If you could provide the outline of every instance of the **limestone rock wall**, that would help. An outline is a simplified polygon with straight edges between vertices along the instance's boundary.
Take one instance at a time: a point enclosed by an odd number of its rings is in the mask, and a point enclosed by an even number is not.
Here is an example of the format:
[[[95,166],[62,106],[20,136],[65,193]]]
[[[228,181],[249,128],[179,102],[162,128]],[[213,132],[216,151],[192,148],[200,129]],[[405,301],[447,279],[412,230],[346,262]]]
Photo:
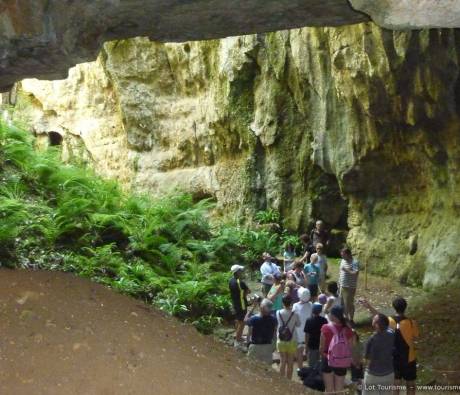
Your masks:
[[[440,285],[460,275],[460,260],[458,256],[460,195],[458,169],[460,162],[460,134],[457,103],[459,66],[458,62],[459,38],[454,30],[437,30],[414,32],[391,32],[369,23],[337,28],[306,28],[267,34],[179,44],[159,44],[143,38],[107,43],[96,62],[80,65],[71,70],[68,80],[49,82],[23,80],[14,116],[31,123],[38,134],[54,131],[64,134],[64,154],[80,155],[83,149],[98,171],[137,189],[158,193],[174,187],[184,188],[199,197],[213,196],[217,199],[219,213],[249,216],[257,210],[269,207],[279,209],[290,229],[301,230],[320,216],[332,227],[344,228],[348,217],[349,242],[363,262],[367,262],[372,270],[397,276],[407,282]]]

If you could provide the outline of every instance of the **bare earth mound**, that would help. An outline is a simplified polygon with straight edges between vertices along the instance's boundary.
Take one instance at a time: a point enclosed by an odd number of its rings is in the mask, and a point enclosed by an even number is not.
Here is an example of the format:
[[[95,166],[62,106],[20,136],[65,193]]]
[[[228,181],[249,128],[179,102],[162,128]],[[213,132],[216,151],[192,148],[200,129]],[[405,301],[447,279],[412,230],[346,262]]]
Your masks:
[[[195,329],[148,307],[139,301],[116,293],[104,287],[69,274],[53,272],[37,272],[0,270],[0,311],[1,315],[0,370],[0,393],[5,395],[40,394],[83,394],[87,395],[96,394],[166,394],[238,394],[297,393],[303,390],[302,386],[279,379],[269,368],[265,370],[249,362],[229,348],[208,337],[200,335]]]

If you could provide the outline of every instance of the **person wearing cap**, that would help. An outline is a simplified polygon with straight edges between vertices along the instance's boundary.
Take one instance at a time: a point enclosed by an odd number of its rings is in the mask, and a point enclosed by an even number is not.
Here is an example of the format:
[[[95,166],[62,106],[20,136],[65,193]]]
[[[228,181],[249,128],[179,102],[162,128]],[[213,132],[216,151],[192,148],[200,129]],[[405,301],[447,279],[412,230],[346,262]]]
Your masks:
[[[273,306],[273,303],[267,299],[263,299],[260,303],[260,312],[256,315],[252,315],[258,304],[259,303],[255,303],[251,310],[246,315],[244,323],[252,329],[248,351],[248,357],[253,358],[262,362],[269,364],[273,362],[274,343],[273,341],[277,324],[277,319],[271,314]]]
[[[321,331],[322,326],[328,323],[327,319],[321,316],[322,311],[323,307],[320,303],[314,303],[312,306],[312,313],[311,317],[307,319],[304,328],[305,338],[305,342],[307,349],[308,362],[310,368],[317,368],[320,360],[320,354],[319,350]]]
[[[263,264],[261,265],[260,270],[262,276],[261,281],[262,287],[261,291],[266,298],[268,293],[272,287],[275,281],[275,275],[281,275],[280,268],[276,264],[273,257],[268,253],[264,252],[262,256],[264,260]]]
[[[301,287],[297,291],[299,301],[293,304],[293,311],[296,312],[300,319],[300,326],[295,328],[295,335],[297,343],[297,353],[296,358],[297,364],[299,369],[303,368],[303,362],[305,347],[305,338],[304,329],[307,319],[311,317],[312,305],[310,301],[310,293],[308,289]]]
[[[247,311],[247,295],[251,292],[246,284],[242,279],[243,275],[244,267],[240,265],[233,265],[230,269],[233,275],[229,282],[229,286],[232,303],[235,314],[236,320],[235,347],[240,347],[242,343],[242,338],[244,327],[244,319],[246,315]]]

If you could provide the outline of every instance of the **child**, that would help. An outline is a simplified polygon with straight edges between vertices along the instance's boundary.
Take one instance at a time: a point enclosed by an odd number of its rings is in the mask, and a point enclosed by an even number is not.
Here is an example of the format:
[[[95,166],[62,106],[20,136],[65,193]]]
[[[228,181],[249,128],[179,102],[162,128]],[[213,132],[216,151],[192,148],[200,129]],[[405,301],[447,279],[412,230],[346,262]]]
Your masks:
[[[326,294],[320,294],[317,301],[322,307],[322,311],[320,315],[323,317],[326,317],[325,308],[326,307],[328,298]]]
[[[319,350],[321,330],[322,326],[328,323],[326,319],[320,315],[322,311],[322,305],[318,303],[314,303],[312,307],[312,316],[306,321],[304,329],[305,335],[305,343],[307,348],[308,362],[310,368],[317,368],[320,360],[320,354]]]
[[[285,248],[283,255],[284,263],[284,272],[286,273],[293,269],[293,265],[295,257],[295,249],[292,243],[286,243]]]
[[[363,347],[358,334],[354,329],[353,331],[352,356],[351,374],[351,378],[352,382],[356,384],[357,388],[360,388],[360,386],[364,377],[363,358]],[[358,394],[361,394],[361,390],[357,389]]]
[[[299,300],[298,292],[299,288],[299,286],[293,281],[288,279],[286,282],[284,293],[290,295],[292,299],[293,303],[297,303]]]
[[[327,287],[329,296],[327,298],[327,302],[324,308],[324,312],[329,321],[328,315],[333,306],[341,306],[341,299],[338,294],[338,286],[337,282],[330,282]]]
[[[307,319],[311,317],[312,305],[310,301],[310,293],[308,289],[304,288],[298,288],[298,296],[299,302],[295,303],[293,307],[293,311],[297,313],[300,319],[300,326],[296,328],[297,353],[296,358],[297,364],[299,369],[302,369],[303,365],[303,359],[305,348],[305,340],[304,329]]]
[[[282,297],[282,301],[284,308],[276,313],[276,317],[278,321],[277,351],[280,353],[280,370],[281,376],[292,379],[294,359],[297,352],[297,344],[295,336],[295,328],[300,327],[300,319],[297,313],[293,310],[292,299],[288,294]]]
[[[308,288],[309,288],[312,299],[315,301],[318,294],[318,285],[319,281],[320,269],[317,263],[318,258],[315,254],[311,256],[311,261],[309,264],[305,265],[304,272],[307,278],[308,284]]]

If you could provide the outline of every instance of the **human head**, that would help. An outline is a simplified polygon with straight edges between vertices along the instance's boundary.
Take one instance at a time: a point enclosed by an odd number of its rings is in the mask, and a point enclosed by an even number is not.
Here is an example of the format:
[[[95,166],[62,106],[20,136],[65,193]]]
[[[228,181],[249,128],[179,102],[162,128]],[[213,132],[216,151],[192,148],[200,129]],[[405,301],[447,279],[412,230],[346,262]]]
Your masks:
[[[264,252],[262,255],[262,259],[265,261],[270,260],[271,256],[268,252]]]
[[[308,245],[310,240],[310,238],[308,234],[302,234],[299,238],[302,244],[304,245]]]
[[[327,302],[327,295],[323,294],[320,294],[318,297],[318,301],[321,305],[325,305]]]
[[[261,315],[267,316],[271,314],[271,312],[273,309],[273,303],[271,300],[264,298],[260,304],[260,309]]]
[[[338,286],[337,282],[333,281],[333,282],[328,283],[327,288],[328,292],[334,295],[336,295],[338,291]]]
[[[315,247],[316,248],[316,252],[319,254],[323,252],[324,251],[324,247],[322,243],[317,243]]]
[[[348,260],[352,258],[352,253],[350,249],[348,248],[342,248],[340,252],[343,259]]]
[[[340,306],[333,306],[330,311],[329,317],[332,322],[346,326],[346,320],[344,316],[344,311],[342,307]]]
[[[292,289],[296,289],[297,287],[297,285],[295,281],[291,279],[287,279],[286,282],[286,288],[288,288],[292,290]]]
[[[381,313],[377,313],[373,318],[372,325],[375,330],[381,332],[386,331],[389,325],[389,320],[387,316]]]
[[[294,264],[294,270],[298,272],[302,271],[304,267],[303,261],[302,263],[300,260],[297,260]]]
[[[238,265],[236,264],[232,266],[230,270],[235,278],[241,278],[242,275],[244,270],[244,266]]]
[[[320,315],[322,311],[323,307],[324,306],[319,303],[314,303],[312,309],[312,314],[315,315]]]
[[[316,229],[319,231],[323,229],[324,228],[324,224],[322,220],[317,220],[316,223]]]
[[[285,244],[285,250],[290,252],[294,250],[294,247],[292,243],[289,242]]]
[[[397,314],[402,314],[400,315],[404,314],[407,307],[407,302],[404,298],[400,297],[398,297],[393,300],[392,305]]]
[[[298,296],[300,301],[304,303],[310,301],[311,295],[309,289],[301,287],[301,288],[298,289]]]
[[[292,297],[288,294],[287,294],[283,296],[282,301],[283,305],[285,308],[289,308],[292,307],[292,303],[293,303]]]
[[[279,284],[282,280],[283,279],[283,275],[280,273],[275,273],[274,276],[275,284]]]
[[[310,262],[312,263],[316,263],[318,260],[318,255],[317,253],[313,253],[310,258]]]

